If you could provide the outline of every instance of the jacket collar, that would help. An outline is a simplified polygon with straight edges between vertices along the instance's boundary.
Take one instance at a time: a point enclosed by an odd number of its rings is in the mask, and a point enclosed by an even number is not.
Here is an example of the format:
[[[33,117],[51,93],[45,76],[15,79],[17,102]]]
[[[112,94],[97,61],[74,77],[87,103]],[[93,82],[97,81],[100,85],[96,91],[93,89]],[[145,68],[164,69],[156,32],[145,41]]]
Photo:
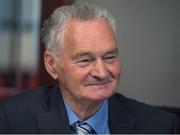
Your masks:
[[[117,134],[124,133],[133,133],[133,130],[135,126],[136,120],[135,118],[129,109],[129,108],[126,107],[124,101],[121,100],[125,97],[116,94],[112,96],[109,100],[109,125],[111,133],[119,133]]]
[[[38,128],[40,133],[55,133],[70,134],[69,123],[68,118],[65,107],[60,90],[59,86],[55,86],[55,87],[51,89],[42,105],[45,111],[42,113],[37,115]],[[117,99],[116,95],[114,95],[108,100],[109,104],[109,122],[110,132],[113,133],[132,133],[134,127],[136,122],[136,120],[131,112],[125,106],[125,105],[119,98]]]
[[[41,133],[59,133],[68,134],[70,133],[69,126],[68,117],[65,108],[64,104],[60,90],[59,86],[55,86],[55,87],[51,89],[49,94],[48,94],[46,99],[43,103],[42,105],[45,111],[42,113],[37,115],[37,119],[39,131]]]

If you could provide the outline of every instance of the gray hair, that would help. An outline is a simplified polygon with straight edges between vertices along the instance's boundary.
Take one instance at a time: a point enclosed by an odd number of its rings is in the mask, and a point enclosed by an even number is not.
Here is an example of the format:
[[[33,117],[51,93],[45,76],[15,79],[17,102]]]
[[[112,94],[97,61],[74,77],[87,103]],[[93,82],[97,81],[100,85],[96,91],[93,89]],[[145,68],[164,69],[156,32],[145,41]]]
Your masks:
[[[44,26],[42,30],[42,36],[45,46],[46,51],[47,49],[58,50],[58,48],[63,46],[64,34],[64,29],[66,25],[70,19],[77,19],[82,21],[93,20],[103,20],[107,22],[112,28],[113,32],[116,33],[115,20],[106,9],[103,8],[93,4],[83,3],[75,3],[77,4],[67,5],[69,6],[64,6],[57,8],[49,18],[45,21]]]

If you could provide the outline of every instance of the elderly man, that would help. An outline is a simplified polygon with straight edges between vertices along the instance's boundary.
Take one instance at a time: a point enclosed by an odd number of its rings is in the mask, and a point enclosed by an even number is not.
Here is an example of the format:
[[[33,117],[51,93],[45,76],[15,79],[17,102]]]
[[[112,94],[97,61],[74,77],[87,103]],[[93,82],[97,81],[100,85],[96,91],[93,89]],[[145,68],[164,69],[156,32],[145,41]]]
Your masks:
[[[58,80],[58,85],[54,87],[43,87],[33,91],[15,96],[5,101],[0,104],[0,133],[62,133],[91,134],[131,133],[173,133],[177,132],[177,121],[176,116],[149,106],[127,98],[119,94],[115,93],[117,88],[121,71],[118,48],[116,44],[115,25],[115,21],[106,10],[95,5],[87,4],[76,4],[69,6],[64,6],[57,9],[54,12],[44,24],[43,35],[46,48],[44,55],[44,60],[47,71],[52,77],[53,79]]]

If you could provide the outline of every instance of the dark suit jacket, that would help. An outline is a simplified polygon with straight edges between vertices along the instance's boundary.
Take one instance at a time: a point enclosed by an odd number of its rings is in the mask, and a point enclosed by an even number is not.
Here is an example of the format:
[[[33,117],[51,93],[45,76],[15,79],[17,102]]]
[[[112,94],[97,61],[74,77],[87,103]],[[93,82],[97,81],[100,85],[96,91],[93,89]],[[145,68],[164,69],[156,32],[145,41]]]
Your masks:
[[[59,87],[57,86],[55,87],[45,87],[41,88],[12,97],[7,100],[3,101],[0,105],[0,133],[70,133],[69,124],[67,115],[60,91]],[[170,133],[179,132],[177,129],[177,117],[171,114],[152,107],[127,98],[119,94],[115,94],[108,100],[109,106],[109,125],[111,133]]]

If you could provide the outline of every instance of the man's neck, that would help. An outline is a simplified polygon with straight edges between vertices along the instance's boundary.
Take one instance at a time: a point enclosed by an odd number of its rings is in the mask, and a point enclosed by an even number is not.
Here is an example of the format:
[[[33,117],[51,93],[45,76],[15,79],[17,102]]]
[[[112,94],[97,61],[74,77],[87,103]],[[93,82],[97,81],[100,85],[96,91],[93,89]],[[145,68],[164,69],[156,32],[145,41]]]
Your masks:
[[[93,101],[81,100],[74,98],[72,98],[68,96],[62,92],[62,94],[64,98],[68,104],[72,109],[74,112],[79,118],[79,119],[84,120],[88,119],[90,117],[96,113],[102,105],[103,103],[103,101]]]
[[[98,111],[102,104],[102,102],[96,103],[91,103],[93,102],[89,103],[81,103],[84,101],[80,101],[78,104],[77,101],[74,105],[74,102],[70,102],[69,104],[72,108],[75,113],[79,118],[79,119],[84,120],[88,119],[90,117],[96,113]]]

